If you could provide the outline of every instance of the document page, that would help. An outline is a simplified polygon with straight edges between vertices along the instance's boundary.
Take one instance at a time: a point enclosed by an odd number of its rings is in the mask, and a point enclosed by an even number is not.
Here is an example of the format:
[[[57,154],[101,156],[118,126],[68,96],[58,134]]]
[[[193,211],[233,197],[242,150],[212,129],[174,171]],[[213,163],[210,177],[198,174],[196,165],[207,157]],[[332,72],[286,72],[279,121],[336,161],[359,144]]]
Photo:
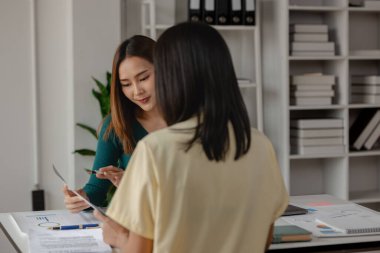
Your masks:
[[[99,228],[95,229],[87,229],[52,231],[44,231],[30,230],[29,237],[30,235],[30,253],[64,253],[85,252],[108,253],[113,252],[109,245],[105,244],[102,237],[102,230]]]
[[[29,241],[29,251],[39,253],[60,253],[91,252],[97,252],[101,253],[106,252],[112,252],[111,247],[103,242],[102,233],[101,228],[78,229],[62,230],[53,230],[50,228],[55,227],[91,224],[99,224],[99,221],[89,212],[82,212],[74,214],[66,210],[53,210],[51,211],[27,212],[18,212],[12,213],[12,216],[23,233],[27,234]]]
[[[89,224],[94,224],[100,222],[94,217],[92,213],[88,212],[82,212],[74,214],[66,210],[52,210],[50,211],[26,212],[18,212],[12,213],[12,215],[19,227],[22,232],[27,233],[30,229],[35,230],[44,231],[48,230],[49,227],[70,225]]]

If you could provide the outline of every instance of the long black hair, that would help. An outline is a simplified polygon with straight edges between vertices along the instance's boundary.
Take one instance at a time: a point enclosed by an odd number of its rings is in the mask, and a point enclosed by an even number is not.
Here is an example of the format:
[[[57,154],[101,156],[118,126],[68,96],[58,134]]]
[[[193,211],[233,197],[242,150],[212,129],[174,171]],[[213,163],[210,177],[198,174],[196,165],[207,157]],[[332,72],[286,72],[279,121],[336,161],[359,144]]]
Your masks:
[[[205,24],[195,23],[181,23],[170,28],[161,35],[156,44],[154,55],[157,101],[164,118],[168,125],[184,121],[194,116],[198,117],[198,123],[193,137],[188,143],[187,149],[190,149],[194,142],[200,141],[209,160],[219,161],[224,159],[229,147],[228,122],[232,122],[236,143],[235,161],[249,150],[251,142],[251,133],[248,115],[238,86],[230,53],[222,36],[213,28]]]

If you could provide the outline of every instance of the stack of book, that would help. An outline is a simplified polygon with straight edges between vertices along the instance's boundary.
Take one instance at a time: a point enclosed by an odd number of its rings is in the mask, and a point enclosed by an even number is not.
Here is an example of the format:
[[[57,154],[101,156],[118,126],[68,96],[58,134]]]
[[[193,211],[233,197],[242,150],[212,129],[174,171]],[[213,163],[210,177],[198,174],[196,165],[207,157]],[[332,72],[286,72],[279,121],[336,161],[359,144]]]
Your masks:
[[[321,73],[307,73],[309,74],[296,75],[290,76],[290,105],[331,105],[335,92],[333,88],[335,84],[335,75],[324,75]]]
[[[340,154],[345,152],[345,148],[343,138],[343,119],[339,118],[322,118],[320,119],[295,119],[290,121],[290,139],[291,153],[304,155],[315,154]]]
[[[380,136],[380,109],[372,108],[368,108],[370,109],[365,109],[360,111],[357,117],[352,124],[349,131],[350,135],[350,143],[351,149],[355,150],[359,150],[363,149],[370,150],[376,147],[376,143]]]
[[[352,76],[351,79],[351,94],[352,92],[351,98],[351,102],[354,103],[380,104],[380,76],[370,75],[366,75],[368,76]]]
[[[328,26],[323,24],[291,24],[290,27],[290,54],[293,56],[335,56],[335,42],[328,41]]]

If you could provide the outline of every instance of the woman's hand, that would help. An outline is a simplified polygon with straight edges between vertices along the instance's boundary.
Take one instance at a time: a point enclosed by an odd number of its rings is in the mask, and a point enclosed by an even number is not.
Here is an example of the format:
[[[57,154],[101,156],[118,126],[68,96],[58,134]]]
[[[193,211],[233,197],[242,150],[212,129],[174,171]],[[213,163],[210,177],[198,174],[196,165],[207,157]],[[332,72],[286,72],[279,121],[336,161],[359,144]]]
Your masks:
[[[94,214],[94,215],[98,220],[102,222],[103,238],[104,242],[105,242],[110,245],[117,248],[121,248],[125,247],[126,244],[129,236],[129,231],[125,228],[114,221],[110,218],[103,215],[95,209]]]
[[[79,212],[91,206],[88,205],[88,204],[73,192],[70,190],[69,190],[67,185],[64,185],[63,191],[64,195],[64,202],[66,207],[70,212],[75,213]],[[80,189],[76,191],[85,198],[88,199],[86,193],[82,190],[84,189]]]
[[[118,187],[123,175],[124,171],[125,170],[120,169],[111,165],[106,167],[100,168],[98,173],[96,173],[96,177],[102,179],[107,179],[111,181],[116,187]]]

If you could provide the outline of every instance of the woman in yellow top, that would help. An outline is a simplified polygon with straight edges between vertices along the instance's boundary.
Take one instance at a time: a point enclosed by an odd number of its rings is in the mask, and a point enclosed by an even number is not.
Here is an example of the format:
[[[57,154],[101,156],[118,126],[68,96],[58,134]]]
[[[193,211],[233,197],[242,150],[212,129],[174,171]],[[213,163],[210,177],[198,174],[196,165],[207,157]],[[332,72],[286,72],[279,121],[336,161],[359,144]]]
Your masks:
[[[182,23],[165,31],[157,42],[154,55],[157,103],[169,127],[152,133],[139,142],[107,212],[108,217],[95,214],[104,224],[103,233],[105,241],[128,252],[195,252],[199,253],[222,252],[231,253],[264,252],[272,236],[273,223],[284,211],[288,202],[288,197],[271,143],[261,132],[250,128],[247,112],[237,82],[229,50],[221,35],[213,28],[204,24]]]

